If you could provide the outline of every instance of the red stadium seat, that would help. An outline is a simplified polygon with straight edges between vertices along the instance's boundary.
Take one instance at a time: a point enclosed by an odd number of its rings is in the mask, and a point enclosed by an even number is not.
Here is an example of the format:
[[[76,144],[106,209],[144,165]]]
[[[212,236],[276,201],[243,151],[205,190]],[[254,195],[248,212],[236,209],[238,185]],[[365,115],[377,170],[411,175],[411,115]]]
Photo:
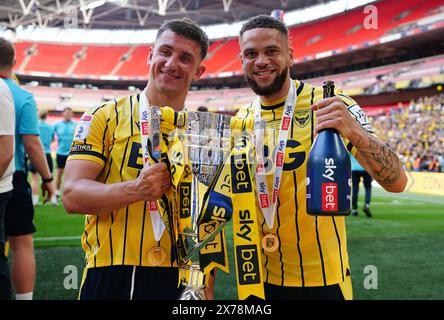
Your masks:
[[[302,60],[306,57],[312,57],[322,52],[340,49],[344,50],[352,46],[363,45],[367,42],[377,39],[407,24],[432,14],[434,10],[442,5],[442,0],[431,0],[427,1],[417,0],[390,1],[386,0],[375,3],[378,10],[378,29],[366,29],[362,26],[366,15],[362,7],[356,9],[352,11],[290,28],[290,39],[296,60]],[[36,71],[54,73],[71,74],[90,77],[111,76],[117,76],[127,78],[146,79],[148,75],[147,57],[149,53],[148,45],[136,46],[120,45],[69,45],[23,42],[15,43],[17,50],[17,72],[26,72]],[[206,67],[205,77],[219,77],[242,74],[242,66],[239,57],[239,44],[237,38],[215,40],[210,46],[207,58],[204,63]],[[75,63],[74,55],[79,52],[82,48],[86,48],[84,58]],[[25,50],[35,46],[35,55],[26,58]],[[121,60],[124,55],[128,58]]]

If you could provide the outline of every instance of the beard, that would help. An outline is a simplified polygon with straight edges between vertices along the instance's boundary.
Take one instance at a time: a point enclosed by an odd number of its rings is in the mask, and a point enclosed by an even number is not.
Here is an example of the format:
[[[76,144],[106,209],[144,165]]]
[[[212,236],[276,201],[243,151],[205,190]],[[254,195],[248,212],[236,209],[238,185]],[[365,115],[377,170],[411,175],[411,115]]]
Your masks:
[[[247,83],[250,87],[257,95],[262,96],[267,96],[279,92],[283,86],[287,77],[288,73],[288,68],[284,68],[284,69],[273,81],[270,85],[266,86],[259,86],[256,81],[249,77],[245,73],[245,79]]]

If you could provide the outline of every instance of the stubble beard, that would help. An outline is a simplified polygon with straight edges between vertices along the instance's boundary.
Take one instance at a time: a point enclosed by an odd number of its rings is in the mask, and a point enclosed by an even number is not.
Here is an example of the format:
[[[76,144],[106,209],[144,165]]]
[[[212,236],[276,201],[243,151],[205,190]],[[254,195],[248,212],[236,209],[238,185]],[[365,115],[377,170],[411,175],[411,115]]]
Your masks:
[[[259,86],[256,81],[255,81],[246,74],[245,75],[245,79],[247,83],[250,87],[257,95],[262,96],[268,96],[278,92],[281,90],[284,84],[288,74],[288,68],[284,68],[284,69],[273,81],[270,85],[266,86]]]

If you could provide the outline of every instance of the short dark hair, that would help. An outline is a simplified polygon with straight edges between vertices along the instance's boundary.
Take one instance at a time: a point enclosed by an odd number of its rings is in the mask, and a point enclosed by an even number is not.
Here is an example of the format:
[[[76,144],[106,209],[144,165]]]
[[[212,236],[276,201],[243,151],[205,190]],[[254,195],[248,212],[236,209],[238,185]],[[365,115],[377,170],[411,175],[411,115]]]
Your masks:
[[[39,118],[43,120],[45,120],[46,119],[48,115],[48,111],[46,110],[40,110],[39,113]]]
[[[208,37],[204,31],[192,20],[187,18],[179,19],[166,20],[159,28],[156,36],[156,40],[162,35],[165,30],[170,30],[179,35],[187,38],[196,42],[200,45],[201,51],[201,58],[204,59],[206,57],[209,45],[209,41]]]
[[[242,37],[243,33],[250,30],[260,28],[267,28],[279,30],[284,36],[287,40],[288,38],[288,30],[284,23],[277,19],[271,16],[265,15],[257,15],[259,16],[252,17],[245,23],[243,25],[240,31],[240,37]]]
[[[1,37],[0,38],[0,67],[1,69],[10,68],[14,65],[15,55],[15,51],[13,46],[11,42]]]

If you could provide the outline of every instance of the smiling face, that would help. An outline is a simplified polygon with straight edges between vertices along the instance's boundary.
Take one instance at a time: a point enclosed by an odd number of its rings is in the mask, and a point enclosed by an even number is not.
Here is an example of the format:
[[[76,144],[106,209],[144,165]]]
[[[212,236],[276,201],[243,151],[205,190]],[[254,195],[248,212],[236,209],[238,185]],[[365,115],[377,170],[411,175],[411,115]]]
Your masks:
[[[195,41],[179,35],[170,30],[165,30],[156,41],[150,56],[150,72],[149,89],[157,92],[164,96],[181,97],[185,98],[192,81],[199,79],[205,70],[205,67],[200,64],[202,60],[200,45]]]
[[[293,62],[293,53],[286,38],[279,30],[271,28],[256,28],[244,32],[240,39],[241,51],[241,56],[244,74],[247,82],[256,94],[275,100],[287,94],[290,81],[288,71]]]

